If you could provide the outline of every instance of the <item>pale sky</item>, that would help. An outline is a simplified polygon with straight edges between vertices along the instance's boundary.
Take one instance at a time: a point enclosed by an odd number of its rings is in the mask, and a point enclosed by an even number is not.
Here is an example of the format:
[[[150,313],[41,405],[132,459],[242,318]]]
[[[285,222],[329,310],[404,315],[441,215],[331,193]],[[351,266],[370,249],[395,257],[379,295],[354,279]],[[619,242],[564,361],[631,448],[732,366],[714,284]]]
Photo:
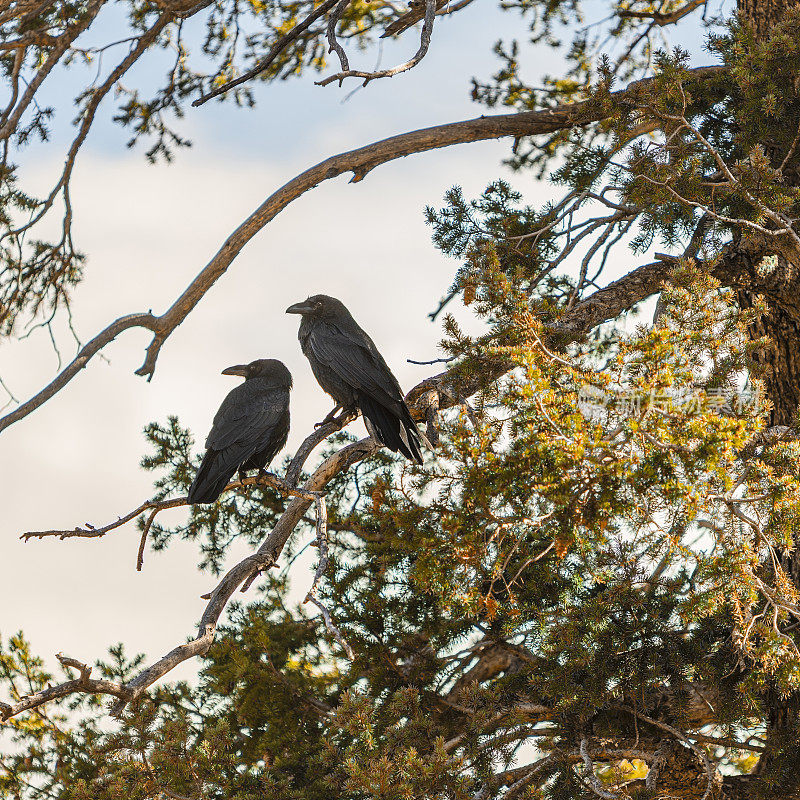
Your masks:
[[[283,313],[289,304],[321,291],[340,297],[377,343],[406,391],[438,368],[412,366],[405,360],[436,358],[441,329],[426,318],[448,286],[457,264],[443,258],[432,246],[422,215],[425,204],[440,204],[444,191],[457,182],[472,196],[505,171],[497,165],[508,152],[508,141],[463,146],[413,157],[378,168],[359,184],[348,184],[348,175],[323,184],[290,206],[260,233],[163,348],[152,383],[134,375],[150,337],[143,330],[126,333],[51,402],[0,435],[0,483],[3,487],[0,556],[4,567],[0,590],[0,636],[22,630],[50,665],[57,651],[92,662],[118,641],[153,660],[191,635],[215,579],[196,570],[196,546],[177,542],[164,553],[147,552],[143,573],[134,570],[139,534],[133,523],[102,538],[19,542],[22,531],[107,523],[152,495],[152,476],[137,466],[146,449],[142,427],[176,413],[202,443],[219,402],[238,380],[218,374],[227,366],[265,356],[283,359],[293,374],[291,451],[332,406],[315,381],[296,341],[298,318]],[[79,157],[72,189],[77,244],[89,257],[85,280],[74,295],[74,314],[80,336],[87,340],[119,315],[149,309],[160,314],[215,252],[230,232],[269,194],[301,170],[334,153],[407,130],[479,115],[483,110],[469,101],[469,76],[488,75],[495,65],[490,46],[515,17],[493,14],[497,27],[487,29],[477,8],[438,23],[430,56],[414,72],[373,84],[341,102],[356,86],[315,88],[312,75],[275,86],[257,85],[258,109],[246,111],[210,103],[183,120],[195,147],[179,152],[172,166],[148,166],[140,150],[125,150],[126,133],[108,124],[100,125]],[[25,400],[53,377],[58,364],[47,335],[41,331],[22,343],[2,343],[0,373],[18,398]],[[24,157],[25,176],[43,188],[61,166],[67,129],[57,128],[55,141]],[[298,596],[305,592],[311,578],[308,559],[292,568]],[[63,358],[71,358],[75,347],[62,330]],[[194,676],[198,664],[189,662],[172,676]],[[416,45],[407,37],[383,62]],[[519,177],[526,189],[539,191],[528,176]],[[372,66],[374,52],[354,56]],[[360,420],[350,427],[363,436]]]
[[[218,374],[227,366],[261,357],[282,358],[293,374],[291,451],[332,406],[315,381],[296,341],[298,318],[283,313],[289,304],[321,291],[340,297],[375,340],[405,390],[439,369],[405,363],[435,357],[442,330],[426,318],[450,283],[457,264],[435,251],[422,215],[425,204],[440,206],[444,191],[457,182],[471,198],[503,174],[536,205],[553,194],[529,174],[513,175],[499,164],[508,153],[509,141],[465,145],[412,157],[377,168],[360,184],[349,184],[347,175],[321,185],[287,208],[256,237],[163,348],[152,383],[134,375],[151,337],[144,330],[126,332],[53,400],[0,435],[0,484],[4,490],[0,527],[0,636],[23,630],[37,652],[51,664],[57,651],[92,663],[118,641],[153,660],[192,634],[205,603],[198,597],[215,586],[215,578],[198,572],[196,546],[176,541],[166,552],[146,554],[143,573],[134,570],[139,534],[133,523],[102,538],[19,542],[22,531],[107,523],[152,495],[152,476],[137,466],[146,450],[142,427],[176,413],[202,443],[219,402],[238,380]],[[464,11],[437,23],[429,56],[412,73],[373,83],[341,102],[357,85],[315,87],[313,74],[278,85],[255,85],[258,109],[247,111],[212,103],[188,112],[181,128],[195,143],[170,166],[148,166],[140,149],[126,151],[127,134],[109,123],[100,124],[79,156],[72,188],[77,245],[89,256],[85,280],[73,296],[78,333],[86,341],[119,315],[150,309],[161,314],[234,229],[265,197],[300,171],[326,157],[402,131],[480,115],[485,109],[469,101],[470,76],[487,77],[499,65],[490,51],[495,40],[520,30],[517,16],[477,2]],[[22,401],[53,378],[58,364],[47,335],[41,331],[22,343],[1,344],[0,374]],[[26,177],[43,189],[61,167],[68,128],[60,126],[53,141],[22,158]],[[416,49],[415,32],[385,49],[382,65],[404,60]],[[552,51],[543,48],[527,61],[531,76],[558,69]],[[309,587],[309,560],[297,562],[292,573],[298,597]],[[49,92],[60,97],[75,83],[60,77]],[[377,52],[356,53],[351,60],[373,67]],[[199,665],[190,661],[170,677],[194,676]],[[60,339],[66,361],[74,348],[64,330]],[[611,268],[609,279],[633,265],[627,260]],[[227,563],[246,553],[239,547]],[[350,428],[363,436],[361,421]],[[470,316],[453,304],[463,320]]]

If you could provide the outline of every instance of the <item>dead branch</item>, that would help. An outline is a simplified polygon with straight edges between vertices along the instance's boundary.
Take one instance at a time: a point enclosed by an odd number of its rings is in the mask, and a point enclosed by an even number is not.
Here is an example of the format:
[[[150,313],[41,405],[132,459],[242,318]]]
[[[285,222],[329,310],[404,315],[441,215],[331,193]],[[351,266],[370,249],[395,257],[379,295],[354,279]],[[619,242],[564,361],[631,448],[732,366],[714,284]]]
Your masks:
[[[618,15],[621,19],[630,18],[634,19],[651,20],[654,25],[662,27],[675,23],[699,7],[706,5],[707,0],[691,0],[683,6],[670,13],[663,13],[655,11],[619,11]]]
[[[160,322],[158,318],[149,313],[138,313],[119,318],[82,347],[74,359],[56,377],[53,381],[29,400],[19,406],[0,419],[0,431],[12,424],[25,417],[52,397],[63,388],[87,365],[90,360],[108,344],[115,340],[120,333],[131,328],[142,328],[155,332],[160,331]]]
[[[671,267],[662,261],[656,261],[636,268],[622,278],[595,292],[587,298],[573,307],[572,311],[562,317],[558,322],[546,328],[551,337],[557,341],[562,337],[571,338],[617,316],[641,300],[660,291],[664,281],[668,277]]]
[[[57,529],[42,531],[32,531],[21,534],[20,538],[27,542],[33,539],[56,538],[62,540],[70,538],[99,538],[121,527],[149,511],[143,527],[137,557],[137,571],[141,571],[143,563],[143,553],[148,535],[157,514],[164,510],[192,505],[186,495],[175,498],[146,501],[133,510],[114,521],[99,528],[89,524],[71,529]],[[264,473],[239,480],[232,481],[221,491],[226,492],[251,486],[272,487],[292,496],[304,498],[317,504],[317,525],[318,537],[324,538],[327,530],[326,525],[327,514],[324,498],[317,493],[309,492],[294,488],[270,473]],[[242,590],[250,588],[248,583]],[[315,586],[319,576],[313,581]]]
[[[351,647],[339,629],[332,620],[330,613],[323,603],[315,596],[309,595],[305,601],[310,601],[319,608],[323,617],[327,629],[332,632],[335,637],[345,651],[348,657],[351,661],[355,658]]]
[[[335,32],[331,33],[335,25],[335,20],[332,16],[329,32],[331,43],[331,50],[335,50],[342,61],[342,71],[319,81],[315,81],[316,85],[325,86],[337,80],[340,86],[344,79],[351,77],[362,78],[364,87],[372,80],[391,77],[409,70],[418,65],[425,56],[429,48],[437,8],[435,0],[425,0],[424,21],[420,37],[420,45],[414,56],[406,62],[393,68],[371,72],[367,72],[349,69],[344,51],[335,39]],[[350,0],[342,0],[341,6],[343,10]]]
[[[63,666],[76,669],[80,672],[80,677],[42,690],[22,697],[14,704],[0,703],[0,722],[4,722],[12,717],[55,700],[77,693],[106,694],[122,699],[128,696],[128,692],[124,684],[102,679],[92,679],[90,675],[93,667],[66,656],[60,653],[56,656]]]
[[[295,177],[271,195],[230,235],[221,248],[165,313],[157,317],[149,313],[130,315],[117,320],[91,340],[71,363],[46,387],[27,401],[0,419],[0,431],[22,419],[48,400],[75,377],[93,356],[125,330],[139,327],[152,331],[154,336],[147,349],[145,361],[135,373],[151,380],[162,345],[225,272],[245,245],[269,222],[293,201],[322,182],[352,171],[352,182],[360,181],[377,166],[409,155],[458,144],[508,137],[532,136],[554,132],[565,128],[588,125],[603,118],[604,112],[586,102],[562,105],[552,109],[492,116],[431,127],[391,137],[372,144],[330,157]],[[651,79],[636,82],[612,95],[616,101],[636,104],[637,94],[652,83]],[[703,80],[725,73],[725,66],[707,66],[688,71],[688,80]]]
[[[329,52],[335,52],[339,60],[342,71],[350,71],[349,62],[346,53],[341,45],[338,41],[336,34],[336,25],[340,20],[343,13],[349,4],[351,0],[340,0],[331,14],[327,26],[326,35],[329,45]],[[340,79],[339,83],[340,87],[342,83]]]
[[[412,4],[411,9],[390,24],[381,35],[381,38],[398,35],[406,30],[421,20],[425,15],[426,7],[420,1]],[[437,14],[445,13],[450,13],[467,5],[473,0],[461,0],[457,3],[450,4],[448,0],[436,0],[435,6]],[[457,9],[453,7],[458,5]]]
[[[338,0],[326,0],[302,21],[295,26],[286,34],[278,39],[269,52],[257,65],[234,80],[230,81],[203,95],[192,102],[192,107],[198,107],[213,98],[218,96],[266,71],[275,60],[290,44],[296,40],[309,28],[312,23],[321,17],[337,4]]]
[[[188,500],[186,496],[160,501],[153,500],[143,503],[132,511],[119,518],[113,522],[98,528],[87,523],[84,527],[77,527],[67,530],[32,531],[21,534],[20,538],[26,541],[51,537],[56,537],[62,540],[69,538],[99,538],[114,530],[123,526],[147,511],[152,510],[145,529],[145,534],[149,529],[156,514],[163,510],[188,505]],[[238,481],[228,485],[225,489],[236,488],[244,484]],[[247,479],[253,481],[256,479]]]

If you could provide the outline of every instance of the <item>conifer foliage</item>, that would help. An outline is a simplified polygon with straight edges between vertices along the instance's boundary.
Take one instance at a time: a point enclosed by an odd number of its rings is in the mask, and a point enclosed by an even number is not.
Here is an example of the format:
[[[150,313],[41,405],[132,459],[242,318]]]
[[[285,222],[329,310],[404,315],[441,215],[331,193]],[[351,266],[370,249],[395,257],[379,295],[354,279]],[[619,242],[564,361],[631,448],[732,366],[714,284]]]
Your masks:
[[[497,45],[501,66],[494,78],[473,80],[474,99],[518,114],[510,163],[561,188],[562,199],[534,208],[515,187],[499,179],[474,199],[456,187],[426,212],[435,247],[457,262],[451,291],[440,304],[447,369],[414,389],[406,399],[437,448],[420,467],[354,438],[334,424],[322,429],[308,462],[289,457],[277,471],[288,483],[258,479],[234,483],[216,504],[189,508],[182,525],[162,525],[155,514],[186,493],[200,458],[191,433],[175,418],[148,425],[142,467],[154,474],[154,500],[131,515],[156,551],[181,538],[197,543],[199,567],[218,577],[233,546],[244,542],[255,554],[231,586],[196,647],[197,681],[177,683],[119,646],[93,667],[62,656],[62,676],[51,676],[21,633],[0,639],[0,792],[5,797],[104,800],[131,798],[354,800],[538,798],[545,800],[800,798],[800,560],[800,441],[795,423],[800,394],[800,9],[775,0],[743,0],[736,15],[715,21],[703,2],[615,2],[610,20],[584,25],[576,2],[524,0],[510,5],[533,42],[560,46],[559,33],[572,32],[564,73],[527,86],[518,68],[519,43]],[[129,3],[133,61],[171,43],[183,54],[182,20],[202,14],[209,29],[203,50],[218,67],[204,74],[181,57],[153,101],[125,92],[116,120],[151,142],[148,157],[168,156],[183,140],[166,118],[249,70],[267,81],[326,66],[324,49],[350,36],[366,47],[377,30],[399,36],[423,19],[419,61],[436,14],[458,13],[470,3],[413,5],[400,11],[394,4],[179,3]],[[78,28],[91,26],[103,3],[30,3],[0,13],[6,40],[0,59],[15,96],[4,114],[0,207],[3,222],[0,324],[6,337],[61,310],[83,274],[67,223],[61,243],[33,243],[25,235],[56,203],[27,195],[8,157],[34,134],[45,136],[49,111],[16,98],[45,71],[93,53],[77,46]],[[687,53],[660,40],[707,13],[709,67],[694,68]],[[319,567],[309,596],[321,610],[293,601],[292,581],[308,580],[290,566],[310,542],[319,545]],[[485,323],[482,336],[467,336],[446,311],[461,302]],[[83,94],[78,139],[93,122],[101,85]],[[654,293],[660,296],[652,323],[626,314]],[[246,18],[255,28],[242,51],[227,31]],[[69,221],[69,179],[76,150],[56,186]],[[525,129],[526,114],[545,108],[558,123]],[[163,339],[173,328],[151,315],[139,323]],[[648,261],[609,280],[609,266]],[[242,80],[236,100],[251,103],[255,90]],[[269,531],[276,550],[260,552]]]

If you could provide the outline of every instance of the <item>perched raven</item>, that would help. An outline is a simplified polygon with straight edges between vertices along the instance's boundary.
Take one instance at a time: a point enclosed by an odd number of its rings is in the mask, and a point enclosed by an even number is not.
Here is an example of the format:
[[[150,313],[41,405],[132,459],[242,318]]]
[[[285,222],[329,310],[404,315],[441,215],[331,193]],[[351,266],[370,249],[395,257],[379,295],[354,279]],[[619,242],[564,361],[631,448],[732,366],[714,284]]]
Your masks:
[[[238,470],[241,478],[247,470],[265,468],[286,443],[290,425],[289,398],[292,381],[291,375],[283,362],[273,359],[260,359],[245,365],[237,365],[223,370],[222,374],[242,376],[246,381],[232,390],[224,399],[214,418],[212,428],[206,440],[206,453],[188,494],[189,503],[210,503],[216,500],[234,473]]]
[[[303,318],[299,330],[299,340],[319,385],[338,403],[324,421],[330,421],[340,407],[347,411],[357,409],[361,411],[370,434],[383,445],[421,464],[420,441],[427,442],[411,417],[399,384],[369,336],[361,329],[342,302],[327,295],[315,295],[288,308],[286,313],[300,314]]]

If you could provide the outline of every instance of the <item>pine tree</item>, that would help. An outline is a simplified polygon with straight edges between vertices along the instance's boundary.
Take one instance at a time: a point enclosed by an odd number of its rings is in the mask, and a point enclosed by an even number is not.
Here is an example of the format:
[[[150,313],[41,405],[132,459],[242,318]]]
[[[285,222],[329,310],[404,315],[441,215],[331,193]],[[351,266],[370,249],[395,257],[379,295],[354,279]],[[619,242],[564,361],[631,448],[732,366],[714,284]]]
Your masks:
[[[0,419],[0,431],[50,401],[104,345],[134,326],[154,333],[141,373],[151,376],[161,347],[246,242],[291,200],[331,176],[352,171],[356,180],[386,161],[416,152],[486,138],[513,137],[512,165],[564,188],[562,199],[537,209],[504,180],[471,199],[456,187],[426,212],[435,246],[458,263],[450,293],[442,302],[446,369],[410,391],[407,402],[437,449],[419,468],[341,430],[346,419],[323,426],[272,476],[235,481],[215,505],[192,507],[179,527],[161,525],[158,511],[181,504],[200,458],[191,433],[175,418],[149,425],[143,468],[154,472],[155,497],[135,513],[145,543],[162,550],[180,537],[197,543],[200,567],[221,578],[193,639],[151,666],[118,647],[93,667],[62,655],[63,677],[50,675],[21,633],[0,642],[0,789],[6,797],[96,800],[127,798],[398,798],[549,798],[765,798],[800,798],[800,569],[795,540],[800,521],[800,443],[795,420],[800,394],[800,237],[800,7],[778,0],[743,0],[730,19],[708,20],[709,66],[694,67],[680,47],[657,45],[662,32],[716,10],[702,2],[614,2],[610,20],[584,28],[577,3],[521,1],[522,35],[556,47],[563,32],[572,34],[566,72],[527,85],[519,70],[519,44],[497,46],[501,67],[493,79],[472,82],[475,100],[510,113],[413,132],[330,158],[268,198],[171,310],[125,317],[91,341],[49,388]],[[72,59],[93,57],[75,39],[94,23],[104,3],[42,3],[31,0],[0,10],[2,64],[12,97],[3,114],[1,323],[6,337],[67,308],[85,267],[70,233],[69,181],[76,155],[104,97],[132,65],[156,48],[175,46],[181,57],[152,100],[123,92],[116,118],[156,161],[184,143],[178,123],[186,104],[221,94],[247,105],[256,98],[252,82],[328,68],[324,50],[351,36],[366,46],[378,32],[407,36],[423,20],[417,64],[426,53],[436,12],[457,13],[469,3],[395,5],[376,3],[129,3],[130,50],[104,81],[82,93],[77,138],[51,196],[31,197],[8,158],[34,136],[45,136],[51,110],[34,104],[38,85]],[[290,602],[288,571],[269,568],[290,561],[311,541],[320,547],[310,599],[321,611]],[[180,22],[205,18],[211,72],[192,67]],[[55,209],[66,200],[61,242],[30,241],[28,232]],[[461,301],[486,323],[483,336],[467,336],[446,312]],[[626,313],[655,293],[660,296],[653,324],[624,325]],[[609,259],[655,258],[609,284],[603,275]],[[173,665],[197,657],[197,682],[170,682]],[[221,576],[224,555],[243,539],[253,554]],[[229,31],[243,21],[260,25],[242,55]],[[330,80],[383,77],[351,69],[346,57]]]

